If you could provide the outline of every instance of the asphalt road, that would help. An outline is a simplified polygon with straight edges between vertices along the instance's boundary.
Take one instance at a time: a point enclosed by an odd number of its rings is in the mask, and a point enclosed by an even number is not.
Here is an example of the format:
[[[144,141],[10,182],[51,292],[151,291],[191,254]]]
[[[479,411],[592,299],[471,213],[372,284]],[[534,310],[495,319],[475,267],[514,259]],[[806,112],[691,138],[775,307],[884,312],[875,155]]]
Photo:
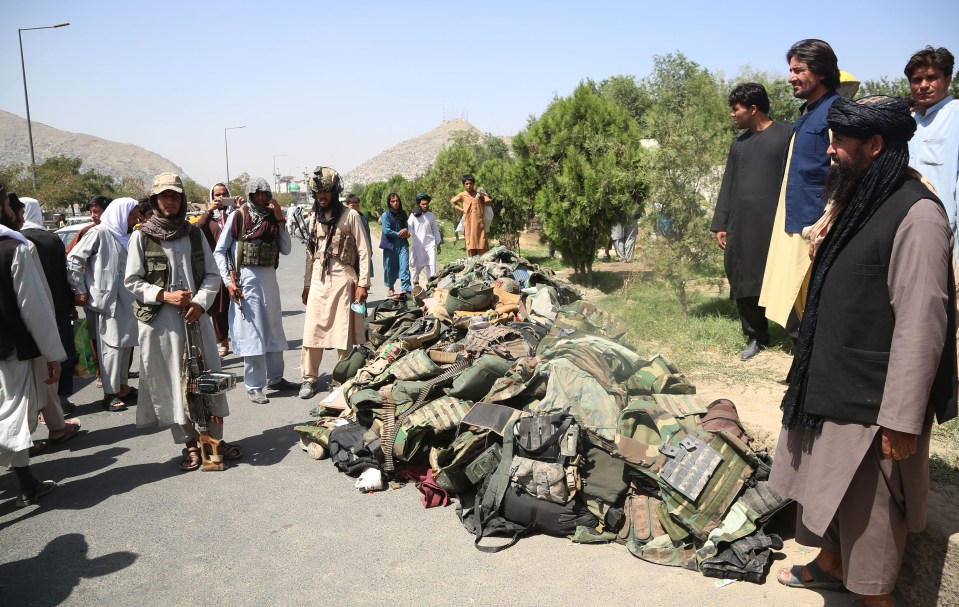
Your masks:
[[[251,404],[241,385],[228,395],[232,413],[226,422],[226,439],[243,444],[244,459],[224,472],[181,472],[178,467],[180,452],[167,430],[137,430],[134,410],[112,414],[99,409],[100,392],[87,380],[75,396],[84,433],[34,458],[31,465],[37,478],[57,480],[59,487],[29,509],[14,508],[17,483],[12,472],[0,473],[0,605],[7,607],[67,605],[119,605],[160,606],[197,605],[551,605],[846,605],[851,596],[786,589],[775,582],[773,574],[763,586],[738,582],[723,587],[697,573],[649,564],[634,558],[620,545],[586,546],[547,536],[529,537],[500,554],[480,553],[450,507],[424,509],[413,486],[372,494],[358,493],[350,477],[337,473],[329,461],[314,461],[301,451],[292,427],[309,419],[308,412],[325,394],[304,402],[293,394],[272,396],[269,405]],[[279,271],[289,349],[285,354],[286,378],[297,383],[304,310],[300,300],[304,248],[296,241],[292,255],[282,259]],[[371,305],[385,296],[379,250]],[[232,354],[225,361],[226,369],[242,375],[242,361]],[[322,368],[329,373],[335,361],[331,351]],[[40,425],[36,438],[46,438],[46,428]],[[810,553],[793,555],[808,560]]]

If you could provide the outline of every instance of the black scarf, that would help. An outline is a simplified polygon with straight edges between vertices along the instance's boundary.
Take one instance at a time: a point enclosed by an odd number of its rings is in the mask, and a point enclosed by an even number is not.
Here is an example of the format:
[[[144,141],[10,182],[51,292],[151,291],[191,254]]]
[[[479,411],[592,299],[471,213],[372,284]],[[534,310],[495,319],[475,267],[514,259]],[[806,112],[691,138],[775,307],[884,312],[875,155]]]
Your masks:
[[[789,385],[781,405],[784,427],[792,428],[798,425],[818,429],[822,426],[823,418],[805,413],[805,400],[811,356],[814,344],[821,296],[825,279],[835,260],[849,242],[869,220],[875,212],[904,182],[909,158],[907,143],[915,131],[915,122],[908,112],[908,106],[897,98],[874,96],[854,102],[841,98],[836,100],[829,110],[828,123],[833,132],[865,140],[875,134],[882,135],[885,147],[864,175],[855,193],[840,213],[819,247],[812,267],[805,308],[800,328],[799,339],[789,375]]]
[[[323,251],[321,262],[325,271],[329,271],[330,257],[328,254],[332,246],[333,238],[338,221],[344,209],[344,205],[335,199],[330,206],[331,213],[329,218],[326,218],[323,209],[319,204],[315,202],[313,207],[314,217],[313,221],[325,225],[329,226],[324,242]],[[311,236],[310,249],[315,252],[317,247],[315,237],[317,230],[313,228]]]

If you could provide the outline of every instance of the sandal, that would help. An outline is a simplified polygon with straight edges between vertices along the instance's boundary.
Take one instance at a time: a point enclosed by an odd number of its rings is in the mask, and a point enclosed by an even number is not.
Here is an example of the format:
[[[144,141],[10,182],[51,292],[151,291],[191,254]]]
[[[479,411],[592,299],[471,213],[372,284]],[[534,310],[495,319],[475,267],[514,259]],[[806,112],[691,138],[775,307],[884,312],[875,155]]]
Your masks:
[[[104,409],[110,412],[118,412],[125,411],[127,407],[123,400],[114,396],[108,396],[103,399],[102,404]]]
[[[76,423],[66,423],[62,435],[58,438],[48,438],[50,444],[60,444],[65,442],[76,436],[80,431],[80,424]]]
[[[181,471],[194,471],[201,467],[201,456],[198,448],[194,447],[192,448],[184,448],[182,451],[182,457],[179,464]]]
[[[237,460],[242,458],[243,456],[242,450],[239,444],[229,443],[224,440],[220,440],[219,447],[221,452],[226,460]]]
[[[138,390],[134,387],[130,387],[129,391],[126,395],[122,396],[117,396],[120,400],[126,403],[131,402],[136,403],[138,396]]]
[[[785,581],[777,575],[777,580],[782,584],[788,587],[843,592],[848,592],[842,581],[826,573],[814,560],[806,565],[794,565],[788,570],[789,578]],[[811,578],[808,582],[802,573],[804,568]]]
[[[69,401],[65,401],[61,406],[63,414],[65,418],[69,417],[75,414],[77,408],[76,404]]]
[[[35,440],[30,448],[29,446],[29,456],[31,457],[44,451],[48,446],[48,440]]]

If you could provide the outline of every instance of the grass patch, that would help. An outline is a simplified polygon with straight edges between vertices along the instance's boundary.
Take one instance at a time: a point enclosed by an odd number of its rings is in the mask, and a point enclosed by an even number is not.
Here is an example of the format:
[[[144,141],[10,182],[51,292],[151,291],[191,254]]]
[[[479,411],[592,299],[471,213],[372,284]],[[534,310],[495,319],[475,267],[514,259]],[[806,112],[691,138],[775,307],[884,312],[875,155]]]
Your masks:
[[[737,357],[745,345],[735,304],[714,288],[689,293],[689,317],[684,316],[677,292],[671,285],[646,273],[630,275],[620,272],[596,271],[594,275],[594,287],[604,293],[595,302],[598,307],[619,317],[630,327],[625,339],[644,356],[661,352],[685,372],[694,371],[698,377],[729,383],[754,384],[783,378],[771,376],[767,366],[742,364]],[[770,352],[791,357],[793,345],[780,328],[774,327]]]

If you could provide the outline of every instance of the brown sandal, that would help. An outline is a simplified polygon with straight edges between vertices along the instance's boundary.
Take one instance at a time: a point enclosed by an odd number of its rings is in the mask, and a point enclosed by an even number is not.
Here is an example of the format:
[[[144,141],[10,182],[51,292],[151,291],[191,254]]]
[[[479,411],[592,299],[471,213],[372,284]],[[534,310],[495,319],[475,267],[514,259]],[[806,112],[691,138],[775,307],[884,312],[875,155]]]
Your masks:
[[[199,449],[195,446],[190,448],[185,448],[181,451],[183,456],[180,461],[180,469],[183,471],[190,471],[197,470],[201,465],[201,458]]]

